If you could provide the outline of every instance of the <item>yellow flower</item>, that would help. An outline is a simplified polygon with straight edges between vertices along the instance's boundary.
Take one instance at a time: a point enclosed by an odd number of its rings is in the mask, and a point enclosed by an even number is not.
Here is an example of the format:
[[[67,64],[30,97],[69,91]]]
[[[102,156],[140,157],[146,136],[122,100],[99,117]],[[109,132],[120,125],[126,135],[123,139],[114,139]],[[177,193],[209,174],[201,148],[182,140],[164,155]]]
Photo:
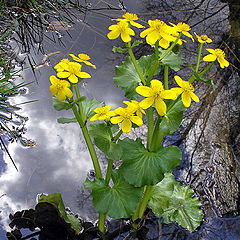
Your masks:
[[[78,77],[81,78],[91,78],[91,77],[88,73],[84,72],[81,72],[81,68],[82,66],[78,63],[72,62],[67,63],[69,64],[62,63],[62,67],[67,71],[62,71],[57,73],[57,76],[60,78],[68,78],[68,80],[72,83],[77,83],[78,81]]]
[[[113,117],[112,116],[111,121],[114,125],[115,124],[121,123],[121,128],[124,133],[128,133],[130,132],[132,127],[132,123],[134,123],[139,126],[141,126],[143,123],[142,118],[138,117],[140,116],[135,116],[134,114],[136,110],[135,107],[134,107],[130,105],[126,108],[124,108],[120,107],[113,111],[118,115],[120,116]]]
[[[146,35],[146,40],[148,44],[153,45],[155,44],[158,39],[159,41],[159,46],[160,46],[165,49],[169,48],[170,42],[176,41],[174,40],[176,39],[173,35],[177,33],[175,29],[174,28],[169,26],[165,23],[164,22],[157,19],[155,20],[149,20],[148,23],[150,27],[140,33],[140,37],[144,38]]]
[[[192,30],[191,29],[189,25],[185,23],[181,22],[176,25],[172,23],[169,23],[177,30],[175,31],[180,32],[186,36],[192,39],[193,43],[194,41],[194,40],[192,36],[188,31]]]
[[[194,91],[194,87],[188,81],[184,81],[178,76],[176,76],[174,77],[176,82],[180,87],[172,88],[171,90],[175,92],[178,95],[183,94],[181,95],[182,101],[185,107],[189,107],[191,103],[191,99],[192,99],[196,102],[199,102],[199,98],[193,93]]]
[[[200,44],[201,43],[211,43],[212,41],[207,35],[203,35],[199,36],[194,32],[194,33],[196,36]]]
[[[49,88],[53,96],[57,94],[58,99],[61,101],[65,100],[67,96],[68,97],[71,98],[73,95],[72,91],[67,87],[70,87],[70,83],[69,82],[65,80],[61,80],[56,77],[52,75],[51,77],[50,75],[50,81],[52,85]]]
[[[227,67],[229,66],[229,62],[225,59],[225,54],[223,50],[219,49],[206,49],[206,50],[211,53],[210,54],[204,57],[203,60],[204,61],[208,62],[212,62],[216,60],[219,62],[221,68]]]
[[[96,113],[90,120],[90,121],[94,121],[98,120],[102,121],[106,120],[104,121],[109,121],[111,117],[116,115],[114,111],[110,111],[111,107],[112,106],[104,106],[102,107],[101,107],[94,109],[95,114]]]
[[[163,85],[159,80],[152,80],[151,83],[151,88],[146,86],[139,86],[136,88],[136,92],[141,95],[145,97],[147,97],[140,102],[140,106],[144,109],[145,109],[149,108],[155,101],[155,107],[157,111],[160,116],[164,116],[166,114],[167,108],[166,103],[165,105],[164,99],[170,99],[175,100],[177,97],[176,93],[171,90],[164,90]]]
[[[77,57],[73,54],[69,54],[73,59],[73,60],[78,62],[82,62],[89,66],[94,67],[92,68],[96,69],[96,66],[89,62],[88,60],[90,60],[90,57],[88,55],[84,54],[78,54],[78,57]]]
[[[132,26],[139,28],[144,28],[144,26],[138,23],[134,22],[134,21],[138,20],[138,18],[136,14],[128,13],[129,12],[125,13],[126,14],[122,15],[123,19],[117,18],[119,19],[113,19],[111,20],[121,21],[125,21],[129,22]]]
[[[58,72],[63,71],[65,70],[63,66],[65,65],[63,64],[67,64],[71,62],[67,59],[62,59],[56,66],[55,64],[54,70],[55,68]]]
[[[123,103],[124,103],[128,106],[132,105],[132,107],[136,109],[135,112],[136,110],[136,115],[140,117],[141,119],[142,117],[142,113],[146,115],[145,111],[143,109],[140,105],[139,102],[135,101],[136,100],[131,100],[131,102],[127,101],[123,101]]]
[[[112,30],[108,33],[107,37],[112,40],[113,39],[115,39],[119,37],[120,34],[123,41],[123,42],[127,42],[131,41],[131,37],[129,36],[133,36],[135,35],[134,31],[130,28],[129,27],[128,23],[125,21],[121,21],[114,25],[109,26],[109,30]]]

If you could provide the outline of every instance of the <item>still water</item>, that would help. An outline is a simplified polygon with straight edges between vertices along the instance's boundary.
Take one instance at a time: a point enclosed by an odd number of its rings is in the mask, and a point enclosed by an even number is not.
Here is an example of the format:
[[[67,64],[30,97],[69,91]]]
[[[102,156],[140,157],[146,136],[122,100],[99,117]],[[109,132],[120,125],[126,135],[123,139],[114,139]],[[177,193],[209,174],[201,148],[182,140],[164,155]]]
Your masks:
[[[9,151],[20,171],[16,171],[7,155],[2,156],[7,165],[0,178],[0,196],[6,194],[0,199],[1,221],[4,229],[6,229],[9,213],[32,207],[36,204],[36,198],[39,193],[46,193],[61,192],[65,205],[70,207],[73,212],[78,213],[85,219],[95,221],[95,212],[91,205],[88,192],[83,189],[83,184],[89,172],[93,167],[79,128],[77,124],[69,124],[61,125],[56,122],[58,117],[72,117],[71,112],[56,112],[52,106],[52,97],[49,90],[49,76],[56,73],[52,67],[63,58],[70,58],[67,54],[87,53],[91,58],[91,62],[97,66],[96,70],[89,67],[83,69],[93,77],[82,83],[80,90],[82,95],[102,101],[114,108],[120,106],[125,99],[121,90],[115,88],[112,79],[114,75],[114,66],[121,63],[123,59],[121,55],[112,53],[112,45],[121,46],[120,40],[110,41],[106,36],[108,32],[108,26],[112,24],[111,19],[120,17],[125,11],[119,10],[90,11],[85,15],[73,10],[75,16],[73,25],[67,31],[59,30],[61,37],[58,41],[57,33],[49,32],[45,34],[50,37],[44,39],[43,46],[45,53],[49,55],[47,59],[49,64],[41,65],[45,55],[32,50],[31,56],[39,67],[35,70],[37,83],[31,69],[26,69],[22,74],[26,82],[34,81],[29,87],[28,94],[19,96],[15,101],[20,102],[31,100],[39,100],[34,103],[23,105],[22,114],[30,118],[26,125],[27,130],[26,137],[36,141],[36,147],[23,147],[18,143],[8,144]],[[153,19],[158,18],[164,21],[176,23],[184,20],[192,26],[192,30],[200,34],[204,31],[215,42],[221,41],[222,36],[231,28],[228,22],[229,9],[227,4],[216,1],[176,1],[133,1],[122,1],[128,12],[136,12],[140,18],[140,23],[147,25],[147,19]],[[113,8],[119,8],[117,1],[103,1],[91,1],[91,9],[105,8],[108,4]],[[193,44],[188,41],[187,49],[183,56],[188,51],[197,52]],[[185,59],[184,68],[189,63],[190,59]],[[6,239],[3,232],[0,239]],[[237,234],[233,234],[232,239],[236,239]],[[182,73],[189,71],[183,68]],[[104,165],[104,157],[102,157],[102,165]],[[215,238],[219,239],[229,239],[227,238]]]

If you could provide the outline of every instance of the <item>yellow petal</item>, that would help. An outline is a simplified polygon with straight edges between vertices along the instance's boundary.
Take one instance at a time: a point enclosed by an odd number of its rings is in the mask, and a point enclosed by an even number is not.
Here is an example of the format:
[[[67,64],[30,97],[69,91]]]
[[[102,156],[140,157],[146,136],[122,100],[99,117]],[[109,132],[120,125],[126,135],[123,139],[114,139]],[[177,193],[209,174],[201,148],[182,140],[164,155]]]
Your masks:
[[[213,49],[206,48],[208,49],[206,49],[209,53],[214,54],[215,54],[215,50]]]
[[[149,33],[146,38],[147,43],[150,45],[154,45],[158,39],[159,37],[159,35],[157,31],[152,31],[154,32]]]
[[[146,86],[139,86],[136,88],[136,92],[141,95],[145,97],[151,97],[153,94],[153,92],[151,88]]]
[[[183,91],[183,89],[178,87],[174,87],[176,88],[171,88],[171,91],[175,92],[176,95],[180,95]]]
[[[131,130],[132,124],[130,120],[128,119],[124,119],[126,120],[123,120],[121,124],[121,128],[124,133],[129,133]]]
[[[140,28],[146,28],[144,26],[140,24],[133,21],[130,21],[130,24],[135,27]]]
[[[51,83],[51,84],[56,85],[61,81],[55,76],[53,74],[52,77],[51,75],[49,79]]]
[[[210,62],[215,61],[217,58],[218,57],[212,54],[208,54],[210,55],[206,55],[203,59],[203,61]]]
[[[53,96],[56,95],[58,90],[57,89],[54,85],[51,85],[49,88],[50,91]]]
[[[90,121],[96,121],[98,118],[98,114],[95,114],[94,116],[90,118]]]
[[[139,126],[143,125],[143,123],[142,119],[138,116],[131,116],[130,119],[132,122]]]
[[[165,99],[169,99],[176,100],[177,96],[177,94],[173,91],[169,90],[165,90],[162,94],[161,97]]]
[[[61,101],[62,101],[66,99],[66,97],[63,91],[58,91],[57,96],[60,102]]]
[[[65,88],[70,87],[70,83],[69,82],[65,80],[61,80],[60,82],[63,87]]]
[[[68,80],[72,83],[77,83],[78,81],[77,75],[76,77],[74,74],[71,74],[68,79],[70,79]]]
[[[58,72],[57,75],[59,78],[68,78],[70,75],[70,73],[68,72]]]
[[[72,91],[68,88],[64,88],[64,92],[66,96],[70,98],[74,96],[73,95]]]
[[[183,92],[182,95],[182,101],[185,107],[189,107],[191,103],[191,98],[189,94],[185,92]]]
[[[80,72],[76,74],[78,75],[77,76],[81,78],[91,78],[91,75],[85,72]]]
[[[142,100],[139,104],[141,108],[146,109],[148,109],[154,102],[154,97],[148,97],[150,98],[146,98]]]
[[[169,47],[170,43],[170,42],[162,38],[159,42],[159,46],[160,46],[165,49],[167,49]]]
[[[111,118],[111,123],[115,124],[119,123],[123,121],[123,117],[119,116],[118,116]]]
[[[151,87],[154,91],[159,92],[164,90],[162,82],[158,81],[160,80],[155,80],[155,79],[150,82],[151,83]]]
[[[219,63],[221,68],[228,67],[229,66],[229,62],[222,57],[220,57],[217,59]]]
[[[156,97],[155,103],[155,107],[157,111],[160,116],[164,116],[166,113],[167,108],[165,103],[159,96],[157,99]]]
[[[176,75],[175,77],[174,75],[174,78],[177,84],[182,88],[184,87],[184,82],[180,77]]]
[[[122,32],[121,34],[121,38],[123,41],[124,42],[130,42],[131,40],[131,39],[130,35],[125,32]]]
[[[107,36],[110,40],[115,39],[119,37],[120,33],[119,31],[112,31],[108,33]]]
[[[149,29],[146,29],[140,33],[140,37],[143,38],[149,34],[149,33],[153,31],[151,28],[147,28]]]
[[[190,92],[190,97],[194,100],[192,101],[199,102],[199,99],[197,95],[196,95],[192,92]]]

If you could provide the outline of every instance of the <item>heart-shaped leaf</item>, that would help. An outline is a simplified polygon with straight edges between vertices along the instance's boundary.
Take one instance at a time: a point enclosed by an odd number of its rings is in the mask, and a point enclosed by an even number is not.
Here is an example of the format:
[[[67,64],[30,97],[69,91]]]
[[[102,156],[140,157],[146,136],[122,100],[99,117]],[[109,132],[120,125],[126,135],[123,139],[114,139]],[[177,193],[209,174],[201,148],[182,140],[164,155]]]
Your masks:
[[[179,71],[181,66],[183,63],[183,59],[180,53],[175,54],[174,52],[170,51],[161,61],[161,63],[167,66],[168,66],[175,71]],[[162,54],[163,55],[166,51],[167,50],[159,49],[160,53],[159,55],[160,59]]]
[[[183,117],[183,112],[185,109],[185,108],[181,100],[179,101],[178,101],[168,110],[166,114],[163,118],[159,126],[159,131],[165,135],[167,135],[176,131],[179,127],[182,121]]]
[[[139,96],[136,92],[135,88],[141,84],[141,80],[137,72],[136,71],[134,66],[130,58],[131,57],[127,57],[125,61],[120,66],[116,66],[115,71],[115,76],[113,79],[114,83],[116,87],[121,87],[121,89],[125,92],[125,96],[129,99],[137,99]],[[149,71],[155,60],[155,56],[153,55],[149,55],[147,56],[143,56],[138,60],[137,61],[139,67],[144,77],[146,78]],[[161,68],[160,63],[159,65],[156,69],[155,74],[159,73]]]
[[[112,178],[114,185],[112,188],[107,185],[104,179],[95,179],[94,181],[86,180],[84,186],[88,189],[92,189],[91,195],[93,199],[93,204],[96,210],[109,216],[112,218],[127,218],[131,216],[134,212],[137,207],[139,200],[141,196],[141,188],[137,188],[127,183],[117,170],[112,172]]]
[[[97,147],[111,159],[114,160],[121,158],[122,150],[120,145],[113,142],[112,143],[111,137],[112,139],[111,132],[111,128],[104,123],[100,123],[102,124],[90,124],[88,128],[90,136],[91,136],[94,138],[94,142]]]
[[[180,183],[175,181],[174,176],[170,173],[166,173],[164,179],[159,183],[153,187],[149,204],[151,206],[154,213],[162,217],[164,222],[167,223],[175,221],[184,228],[188,229],[191,232],[197,228],[200,224],[202,220],[203,214],[201,208],[201,204],[197,197],[193,197],[194,191],[188,186],[184,185],[180,185]]]
[[[181,152],[179,148],[175,146],[164,148],[163,147],[159,149],[155,152],[149,152],[144,146],[139,138],[135,141],[126,137],[124,140],[119,140],[119,143],[122,148],[123,153],[121,158],[123,161],[120,167],[120,172],[129,183],[137,187],[141,187],[145,185],[154,185],[163,179],[164,173],[168,172],[172,172],[173,168],[179,165],[182,156]]]

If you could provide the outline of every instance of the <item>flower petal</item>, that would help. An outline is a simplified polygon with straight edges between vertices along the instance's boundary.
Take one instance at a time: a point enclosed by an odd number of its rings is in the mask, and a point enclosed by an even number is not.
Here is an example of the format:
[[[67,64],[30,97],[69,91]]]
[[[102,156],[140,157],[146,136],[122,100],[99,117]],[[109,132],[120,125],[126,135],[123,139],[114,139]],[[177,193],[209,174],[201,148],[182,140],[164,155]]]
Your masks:
[[[91,78],[91,75],[85,72],[80,72],[76,74],[78,77],[83,78]]]
[[[203,59],[203,61],[210,62],[215,61],[217,58],[218,57],[212,54],[208,54],[210,55],[206,55]]]
[[[182,95],[182,101],[185,107],[189,107],[191,103],[191,98],[189,94],[185,92],[183,92]]]
[[[68,78],[71,83],[77,83],[78,81],[77,75],[76,77],[74,74],[71,74]]]
[[[165,103],[159,96],[157,99],[156,97],[155,103],[155,107],[157,111],[160,116],[164,116],[166,113],[167,108]]]
[[[51,75],[49,79],[52,85],[57,85],[60,81],[56,76],[52,75],[52,77]]]
[[[229,66],[229,62],[228,61],[223,58],[225,57],[218,57],[217,59],[219,63],[221,68],[228,67]]]
[[[61,101],[62,101],[66,99],[66,97],[63,90],[59,90],[61,91],[58,91],[57,96],[60,102]]]
[[[131,40],[131,39],[130,35],[125,32],[122,32],[121,34],[121,38],[123,41],[124,42],[130,42]]]
[[[142,119],[138,116],[131,116],[130,119],[132,122],[139,126],[142,126],[143,124],[143,123]]]
[[[53,96],[57,94],[58,90],[57,89],[54,85],[51,85],[49,88],[50,91]]]
[[[95,114],[94,116],[90,118],[90,121],[96,121],[98,118],[98,114]]]
[[[122,123],[121,124],[121,128],[124,133],[129,133],[131,130],[132,124],[130,120],[128,119],[124,119]]]
[[[110,40],[115,39],[119,37],[120,33],[119,31],[114,30],[110,32],[107,34],[107,36]]]
[[[176,87],[175,88],[171,88],[171,91],[175,92],[176,95],[180,95],[184,90],[182,88]]]
[[[141,95],[145,97],[151,97],[153,94],[153,92],[151,88],[146,86],[139,86],[136,88],[136,92]]]
[[[180,77],[176,75],[175,77],[174,75],[174,78],[177,84],[182,88],[184,87],[184,82]]]
[[[69,77],[71,73],[69,72],[58,72],[57,75],[59,78],[68,78]]]
[[[119,123],[123,121],[123,117],[121,116],[118,116],[111,118],[111,123],[115,124]]]
[[[174,91],[170,90],[166,90],[162,93],[161,97],[165,99],[169,99],[176,100],[177,96],[177,95]]]
[[[73,95],[72,91],[68,88],[64,88],[64,92],[66,96],[70,98],[74,96]]]
[[[197,95],[192,92],[190,92],[190,97],[194,100],[192,101],[199,102],[199,99]]]
[[[141,108],[146,109],[148,109],[154,102],[154,97],[148,97],[150,98],[146,98],[142,100],[139,104]]]

